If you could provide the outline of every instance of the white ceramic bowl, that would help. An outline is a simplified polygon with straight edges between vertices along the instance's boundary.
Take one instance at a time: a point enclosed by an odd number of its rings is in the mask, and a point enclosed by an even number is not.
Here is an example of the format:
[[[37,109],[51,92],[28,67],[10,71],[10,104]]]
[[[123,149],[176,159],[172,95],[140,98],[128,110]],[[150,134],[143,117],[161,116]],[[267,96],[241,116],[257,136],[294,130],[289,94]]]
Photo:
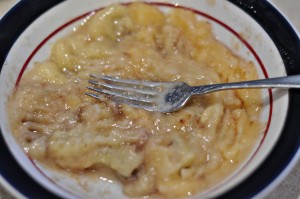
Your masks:
[[[2,152],[11,160],[9,164],[33,184],[38,184],[38,188],[32,192],[27,187],[27,192],[17,183],[11,180],[13,175],[4,174],[5,169],[1,168],[1,174],[19,192],[27,197],[34,195],[46,197],[79,198],[125,198],[118,184],[107,182],[100,180],[96,183],[89,183],[88,179],[81,178],[79,182],[69,177],[44,168],[40,165],[29,159],[16,142],[10,131],[7,120],[5,104],[16,83],[24,71],[31,67],[34,62],[45,60],[49,55],[51,45],[54,41],[72,30],[88,13],[116,2],[126,3],[130,0],[104,0],[100,1],[88,0],[59,1],[52,0],[45,3],[36,1],[28,2],[20,2],[3,20],[0,24],[0,29],[8,31],[8,35],[1,36],[0,40],[4,45],[1,49],[2,54],[0,61],[2,68],[0,82],[1,91],[0,102],[1,132],[5,143],[9,150],[4,146]],[[209,0],[204,1],[194,0],[172,0],[152,1],[150,3],[166,10],[173,6],[189,9],[197,13],[199,18],[209,21],[212,24],[214,35],[234,52],[245,59],[250,60],[256,65],[260,78],[283,76],[287,74],[298,74],[300,69],[294,64],[300,62],[295,52],[298,47],[299,51],[299,39],[282,16],[266,1],[239,1]],[[235,173],[208,192],[195,196],[195,198],[228,197],[247,197],[257,195],[277,178],[291,162],[299,148],[300,140],[292,142],[293,138],[299,138],[294,129],[300,127],[294,118],[300,110],[295,102],[299,97],[299,91],[275,90],[271,91],[265,90],[263,94],[264,106],[261,120],[267,124],[265,130],[261,135],[260,139],[248,158]],[[8,23],[16,23],[16,28],[9,28]],[[90,188],[83,189],[80,183],[86,183]],[[292,38],[296,42],[292,45],[287,44]],[[23,16],[20,12],[28,14]],[[12,156],[18,164],[13,161]]]

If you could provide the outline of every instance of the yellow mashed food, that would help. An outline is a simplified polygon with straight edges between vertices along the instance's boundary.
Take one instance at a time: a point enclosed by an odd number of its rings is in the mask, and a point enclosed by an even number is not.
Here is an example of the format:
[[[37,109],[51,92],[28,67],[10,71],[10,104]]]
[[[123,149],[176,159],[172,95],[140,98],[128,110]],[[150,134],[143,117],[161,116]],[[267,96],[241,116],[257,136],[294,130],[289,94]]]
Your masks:
[[[8,100],[8,110],[12,131],[30,158],[68,172],[86,172],[106,169],[111,171],[122,184],[124,193],[131,197],[145,196],[186,197],[209,189],[231,174],[247,157],[257,140],[261,131],[260,114],[261,106],[261,93],[257,90],[231,90],[209,94],[192,98],[185,108],[177,112],[166,114],[134,108],[127,105],[117,104],[105,97],[100,101],[85,95],[89,73],[114,76],[123,78],[156,81],[184,81],[191,85],[197,85],[248,80],[257,78],[257,72],[253,64],[237,56],[215,38],[208,22],[199,20],[193,12],[177,8],[172,9],[166,13],[162,12],[155,6],[141,3],[133,3],[126,6],[116,4],[95,13],[71,33],[55,42],[48,60],[35,64],[33,68],[25,73],[19,85]]]

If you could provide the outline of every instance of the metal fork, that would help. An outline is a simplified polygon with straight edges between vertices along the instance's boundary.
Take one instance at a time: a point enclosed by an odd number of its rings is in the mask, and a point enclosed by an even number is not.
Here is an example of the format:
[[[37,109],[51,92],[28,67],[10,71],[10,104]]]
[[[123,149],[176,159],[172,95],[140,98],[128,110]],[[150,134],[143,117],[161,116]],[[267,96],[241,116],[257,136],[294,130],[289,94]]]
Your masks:
[[[116,77],[97,75],[90,74],[92,79],[88,82],[94,86],[88,86],[87,88],[96,92],[86,92],[87,95],[99,99],[103,99],[103,93],[118,103],[122,103],[130,105],[134,107],[141,108],[151,111],[156,111],[166,113],[176,111],[184,107],[191,96],[205,94],[212,92],[231,89],[267,88],[300,88],[300,75],[273,78],[239,82],[207,85],[199,86],[190,86],[184,82],[157,82],[121,79]]]

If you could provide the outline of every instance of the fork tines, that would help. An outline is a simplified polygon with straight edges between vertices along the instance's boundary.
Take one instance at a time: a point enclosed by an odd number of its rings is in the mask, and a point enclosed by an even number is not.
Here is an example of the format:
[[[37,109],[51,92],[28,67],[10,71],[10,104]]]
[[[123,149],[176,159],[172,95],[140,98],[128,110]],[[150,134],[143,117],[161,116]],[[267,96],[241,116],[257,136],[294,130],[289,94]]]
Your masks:
[[[95,92],[87,92],[86,94],[90,96],[98,99],[103,100],[103,94],[107,96],[117,102],[121,103],[125,103],[135,107],[140,107],[145,109],[149,109],[149,108],[153,109],[155,101],[155,97],[160,91],[159,87],[161,83],[157,82],[152,82],[135,80],[121,79],[117,77],[106,76],[100,75],[95,75],[91,74],[90,76],[92,79],[87,81],[94,86],[88,86],[87,88]]]

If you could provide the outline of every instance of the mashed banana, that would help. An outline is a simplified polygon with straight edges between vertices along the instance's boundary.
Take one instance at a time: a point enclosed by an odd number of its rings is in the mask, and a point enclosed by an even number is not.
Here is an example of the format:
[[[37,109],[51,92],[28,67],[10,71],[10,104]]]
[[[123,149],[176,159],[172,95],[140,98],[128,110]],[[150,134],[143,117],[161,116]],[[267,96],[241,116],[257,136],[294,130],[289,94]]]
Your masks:
[[[38,63],[24,75],[19,85],[8,100],[8,111],[10,118],[12,131],[30,158],[68,172],[84,172],[92,170],[110,169],[122,184],[125,195],[135,197],[139,196],[186,197],[207,190],[231,174],[245,159],[256,142],[261,131],[260,115],[261,105],[261,93],[257,90],[231,90],[194,97],[183,110],[169,114],[150,112],[124,105],[114,103],[104,96],[102,100],[97,100],[85,95],[89,73],[116,76],[123,78],[156,81],[184,81],[191,85],[197,85],[257,79],[257,72],[253,64],[235,55],[213,36],[209,22],[198,20],[195,13],[183,9],[175,8],[166,13],[161,12],[156,6],[140,3],[133,3],[126,6],[116,4],[95,13],[73,32],[55,42],[48,60]]]

